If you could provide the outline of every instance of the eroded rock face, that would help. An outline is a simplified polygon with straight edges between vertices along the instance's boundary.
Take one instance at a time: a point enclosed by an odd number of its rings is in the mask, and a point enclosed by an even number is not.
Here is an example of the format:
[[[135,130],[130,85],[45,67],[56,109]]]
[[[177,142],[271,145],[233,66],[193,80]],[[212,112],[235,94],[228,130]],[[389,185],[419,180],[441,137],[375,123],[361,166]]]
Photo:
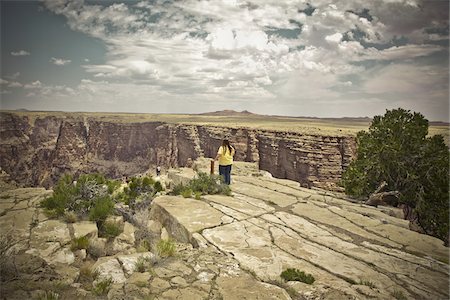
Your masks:
[[[166,167],[185,166],[198,157],[214,157],[223,137],[228,135],[236,149],[235,161],[259,162],[260,169],[268,171],[277,177],[298,181],[304,186],[314,186],[334,190],[340,189],[337,184],[343,171],[354,154],[355,144],[353,137],[333,137],[250,129],[241,129],[180,124],[168,124],[157,122],[134,123],[125,119],[114,122],[107,122],[97,118],[73,114],[65,116],[30,116],[1,112],[0,116],[2,123],[0,130],[0,167],[8,173],[16,181],[26,186],[52,186],[63,173],[79,174],[93,172],[100,172],[114,178],[146,172],[152,164]]]

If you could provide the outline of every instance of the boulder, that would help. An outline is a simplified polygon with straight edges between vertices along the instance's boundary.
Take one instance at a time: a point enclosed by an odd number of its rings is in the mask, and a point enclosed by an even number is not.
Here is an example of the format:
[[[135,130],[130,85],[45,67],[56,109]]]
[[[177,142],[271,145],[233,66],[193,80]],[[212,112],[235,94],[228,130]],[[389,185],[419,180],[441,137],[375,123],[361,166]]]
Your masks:
[[[145,252],[143,253],[137,253],[126,255],[118,255],[117,258],[122,266],[123,269],[127,275],[132,275],[135,271],[135,266],[137,262],[140,257],[147,258],[151,258],[155,255],[150,252]]]
[[[98,272],[98,276],[97,281],[105,279],[110,278],[112,279],[114,283],[124,283],[126,280],[126,278],[122,268],[118,260],[114,257],[102,257],[97,260],[97,262],[93,265],[92,269]]]
[[[77,238],[83,237],[85,236],[91,239],[92,238],[97,238],[98,236],[98,230],[97,226],[95,222],[87,221],[80,221],[82,222],[77,222],[72,224],[74,232],[74,237]]]

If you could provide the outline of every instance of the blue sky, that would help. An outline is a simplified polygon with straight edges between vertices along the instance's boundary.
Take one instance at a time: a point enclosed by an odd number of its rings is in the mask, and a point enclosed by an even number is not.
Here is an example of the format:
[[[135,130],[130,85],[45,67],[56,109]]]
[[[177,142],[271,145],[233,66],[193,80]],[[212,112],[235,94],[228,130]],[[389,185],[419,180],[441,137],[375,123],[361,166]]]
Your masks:
[[[449,62],[448,1],[388,0],[303,1],[284,0],[243,1],[239,0],[125,1],[50,0],[40,1],[7,1],[1,0],[1,109],[9,109],[175,113],[195,113],[225,109],[248,110],[256,113],[298,116],[333,117],[352,117],[382,115],[385,110],[400,107],[423,113],[430,120],[449,121]]]

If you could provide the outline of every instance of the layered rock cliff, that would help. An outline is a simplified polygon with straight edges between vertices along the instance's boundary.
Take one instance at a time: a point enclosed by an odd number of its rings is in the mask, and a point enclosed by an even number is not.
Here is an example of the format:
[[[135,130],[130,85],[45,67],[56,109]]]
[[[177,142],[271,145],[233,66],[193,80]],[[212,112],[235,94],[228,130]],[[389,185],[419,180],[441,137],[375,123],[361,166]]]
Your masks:
[[[308,135],[289,132],[282,132],[244,128],[232,128],[204,125],[172,124],[159,122],[133,122],[129,120],[105,121],[98,117],[78,114],[47,116],[21,114],[2,112],[0,134],[0,166],[17,182],[26,186],[51,186],[64,173],[102,172],[112,177],[117,177],[145,172],[152,166],[159,165],[166,167],[185,166],[188,161],[202,156],[214,157],[223,137],[229,137],[236,149],[235,160],[259,162],[260,169],[268,171],[276,177],[295,180],[308,187],[314,186],[334,190],[339,189],[338,185],[342,172],[354,155],[355,149],[354,137],[344,136]]]

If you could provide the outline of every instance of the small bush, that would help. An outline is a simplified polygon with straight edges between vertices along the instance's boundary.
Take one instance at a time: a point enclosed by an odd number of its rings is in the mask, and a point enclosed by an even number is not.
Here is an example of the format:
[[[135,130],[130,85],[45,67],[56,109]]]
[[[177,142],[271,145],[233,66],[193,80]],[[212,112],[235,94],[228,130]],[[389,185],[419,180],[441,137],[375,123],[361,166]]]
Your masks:
[[[230,187],[223,182],[223,178],[219,176],[211,175],[203,172],[199,172],[197,178],[191,179],[187,185],[180,184],[173,187],[171,194],[176,195],[181,195],[186,198],[191,197],[193,192],[196,195],[219,194],[231,196],[231,191]],[[190,191],[191,195],[188,196]]]
[[[97,282],[94,286],[93,291],[95,295],[99,296],[107,294],[110,288],[113,281],[112,282],[112,278],[107,278]]]
[[[55,292],[51,291],[45,291],[45,292],[38,295],[38,300],[58,300],[59,298],[59,294]]]
[[[90,266],[85,265],[80,268],[79,276],[79,280],[83,282],[91,282],[96,280],[99,274],[97,270],[93,271]]]
[[[202,193],[201,195],[201,193],[197,191],[197,192],[194,193],[194,198],[197,200],[201,200]]]
[[[97,198],[93,207],[90,211],[89,214],[89,218],[91,221],[95,221],[99,223],[102,223],[108,216],[112,214],[114,207],[114,203],[110,197],[108,196],[102,196],[104,197]]]
[[[136,252],[146,252],[150,251],[151,247],[150,242],[147,240],[141,240],[136,250],[138,251]]]
[[[83,236],[78,238],[73,239],[71,245],[71,249],[72,251],[84,249],[88,249],[89,245],[89,239],[87,236]]]
[[[392,294],[393,297],[398,300],[407,300],[407,298],[402,291],[398,290],[394,290],[394,292]]]
[[[160,192],[164,190],[162,185],[160,181],[156,181],[154,184],[154,187],[156,192]]]
[[[113,238],[121,234],[122,232],[121,224],[117,222],[109,221],[105,222],[104,222],[101,227],[100,233],[102,237],[111,238]]]
[[[135,264],[135,271],[143,273],[143,272],[150,271],[152,266],[152,261],[150,257],[145,257],[141,256],[141,258],[140,256]]]
[[[172,240],[166,240],[162,239],[160,240],[159,240],[156,246],[156,251],[158,256],[163,257],[168,257],[173,256],[175,255],[176,247],[175,242]]]
[[[312,284],[315,280],[315,279],[311,274],[307,274],[297,269],[291,268],[287,269],[281,273],[280,277],[287,281],[298,281],[303,282],[307,284]]]
[[[366,280],[360,280],[360,284],[359,282],[360,285],[365,285],[371,288],[376,288],[375,284],[373,282]]]
[[[181,193],[181,195],[185,198],[191,198],[192,196],[193,191],[189,188],[184,189]]]
[[[77,218],[77,214],[71,211],[66,211],[64,215],[64,220],[68,223],[73,223],[77,222],[78,216]]]
[[[73,180],[72,176],[68,175],[64,175],[64,176],[60,178],[57,184],[54,189],[53,195],[42,200],[41,203],[41,207],[45,209],[53,214],[57,216],[61,216],[64,214],[66,207],[69,202],[72,202],[75,197],[76,193],[76,188],[73,184]]]

